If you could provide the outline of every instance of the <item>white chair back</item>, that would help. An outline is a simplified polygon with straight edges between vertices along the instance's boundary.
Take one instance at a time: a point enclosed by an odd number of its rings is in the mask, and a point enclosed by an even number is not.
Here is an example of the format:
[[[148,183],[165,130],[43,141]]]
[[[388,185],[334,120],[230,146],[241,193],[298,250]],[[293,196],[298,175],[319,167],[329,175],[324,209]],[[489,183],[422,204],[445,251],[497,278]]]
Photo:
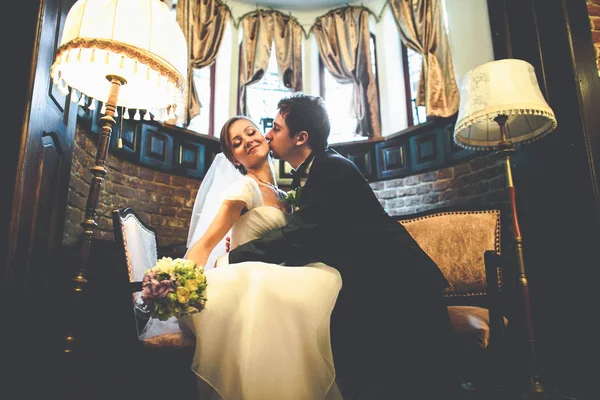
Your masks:
[[[157,239],[155,231],[151,228],[143,223],[137,214],[132,209],[128,208],[127,209],[115,211],[116,217],[112,220],[118,222],[121,233],[130,282],[139,282],[143,280],[144,275],[147,270],[155,265],[157,261]],[[138,304],[142,302],[140,292],[134,294],[133,302]],[[115,240],[119,239],[117,234]]]
[[[130,281],[133,282],[142,280],[146,270],[154,266],[157,261],[157,245],[156,234],[142,224],[135,214],[127,214],[121,221],[127,263],[129,271]]]

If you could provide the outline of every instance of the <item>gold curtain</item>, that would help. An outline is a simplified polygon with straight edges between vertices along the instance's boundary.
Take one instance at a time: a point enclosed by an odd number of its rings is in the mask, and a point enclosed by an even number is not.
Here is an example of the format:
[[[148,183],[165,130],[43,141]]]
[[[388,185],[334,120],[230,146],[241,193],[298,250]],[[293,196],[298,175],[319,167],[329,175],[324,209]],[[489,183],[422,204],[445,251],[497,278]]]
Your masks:
[[[334,78],[340,83],[353,83],[355,110],[358,121],[357,132],[364,136],[377,137],[381,136],[379,108],[379,100],[376,81],[371,67],[370,32],[368,24],[369,12],[365,8],[349,6],[333,10],[316,20],[312,30],[315,36],[322,61]]]
[[[247,115],[246,94],[246,87],[261,80],[267,68],[271,54],[271,48],[274,40],[279,77],[285,86],[295,91],[302,91],[302,48],[303,32],[301,27],[294,18],[275,11],[259,10],[242,17],[243,38],[240,58],[239,81],[239,93],[238,114]]]
[[[198,98],[193,76],[194,69],[198,69],[209,66],[214,62],[221,44],[229,15],[229,9],[218,0],[179,0],[176,9],[176,19],[184,34],[188,45],[188,57],[189,61],[187,81],[187,89],[185,95],[186,110],[184,120],[184,126],[188,125],[191,119],[200,114],[201,105]]]
[[[421,54],[423,61],[417,96],[417,105],[424,105],[428,116],[448,117],[456,113],[459,105],[459,94],[455,78],[450,48],[445,29],[442,5],[440,0],[390,0],[389,3],[391,8],[403,42],[407,47]]]
[[[290,88],[294,91],[302,91],[303,87],[302,70],[302,54],[303,30],[297,21],[290,16],[279,13],[272,13],[274,28],[274,32],[273,39],[275,43],[275,49],[278,67],[278,74],[285,87]]]

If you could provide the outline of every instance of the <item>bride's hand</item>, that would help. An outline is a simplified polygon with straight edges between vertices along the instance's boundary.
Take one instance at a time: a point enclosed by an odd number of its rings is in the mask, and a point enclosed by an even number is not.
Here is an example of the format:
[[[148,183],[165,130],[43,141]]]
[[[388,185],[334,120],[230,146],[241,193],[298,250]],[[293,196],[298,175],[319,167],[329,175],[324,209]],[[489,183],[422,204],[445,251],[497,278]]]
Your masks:
[[[231,239],[228,235],[226,238],[225,245],[227,254],[229,251],[230,253],[231,245]]]

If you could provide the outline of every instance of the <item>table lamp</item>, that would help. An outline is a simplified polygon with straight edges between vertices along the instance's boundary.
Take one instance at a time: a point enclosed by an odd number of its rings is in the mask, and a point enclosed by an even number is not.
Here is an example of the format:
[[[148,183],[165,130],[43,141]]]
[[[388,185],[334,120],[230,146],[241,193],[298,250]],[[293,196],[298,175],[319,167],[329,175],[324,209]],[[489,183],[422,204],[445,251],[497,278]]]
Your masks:
[[[535,356],[535,337],[531,315],[530,301],[527,276],[523,256],[523,241],[517,216],[516,193],[513,183],[510,159],[519,145],[537,140],[555,129],[557,124],[553,111],[546,102],[539,88],[534,68],[531,64],[519,59],[504,59],[480,65],[467,72],[461,83],[460,90],[460,105],[454,133],[455,142],[460,146],[474,150],[495,150],[497,155],[504,160],[508,196],[512,217],[512,234],[515,245],[519,278],[518,282],[522,298],[523,310],[529,345],[529,385],[527,392],[534,394],[545,393],[536,365]]]
[[[146,120],[151,114],[164,121],[182,101],[187,73],[187,45],[182,31],[166,4],[158,0],[78,0],[67,14],[60,42],[51,71],[53,82],[63,94],[68,95],[70,90],[71,99],[84,105],[89,101],[93,107],[98,100],[103,103],[102,110],[105,115],[100,120],[102,125],[94,165],[90,169],[92,178],[87,199],[84,220],[80,223],[84,230],[77,273],[73,279],[77,303],[81,302],[81,293],[87,281],[85,277],[94,229],[98,227],[95,220],[101,186],[107,172],[106,164],[111,134],[115,121],[117,107],[123,107],[123,115],[127,115],[129,109],[135,109],[137,116],[142,109]],[[75,341],[73,321],[69,334],[64,338],[67,345],[64,351],[71,352]]]

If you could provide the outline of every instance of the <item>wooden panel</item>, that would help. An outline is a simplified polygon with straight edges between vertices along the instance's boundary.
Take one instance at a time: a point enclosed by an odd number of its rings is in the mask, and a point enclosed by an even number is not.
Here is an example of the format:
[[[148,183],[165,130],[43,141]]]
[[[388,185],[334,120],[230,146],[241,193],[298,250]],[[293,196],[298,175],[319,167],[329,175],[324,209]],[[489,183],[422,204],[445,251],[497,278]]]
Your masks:
[[[437,160],[436,141],[436,135],[427,135],[425,136],[414,139],[415,147],[415,160],[416,164],[421,164]]]
[[[383,149],[383,169],[387,171],[388,170],[401,169],[406,167],[406,158],[404,154],[404,148],[401,146],[396,146]]]
[[[410,138],[411,166],[413,173],[429,169],[438,168],[443,166],[445,158],[444,149],[444,144],[442,134],[442,130],[440,129],[430,133],[417,135]]]
[[[409,159],[408,142],[405,140],[401,141],[395,140],[397,141],[386,143],[381,143],[376,146],[376,151],[378,174],[378,179],[390,179],[406,175],[410,168]]]
[[[68,98],[55,90],[49,74],[66,14],[74,1],[49,0],[43,3],[44,11],[39,15],[43,18],[40,25],[39,47],[33,49],[36,63],[31,69],[35,73],[31,90],[30,107],[25,114],[25,127],[23,145],[20,149],[10,232],[7,268],[9,279],[17,291],[17,296],[22,299],[43,298],[45,293],[41,290],[47,277],[56,275],[58,265],[52,262],[56,256],[55,251],[60,247],[64,223],[76,119],[75,106]]]
[[[433,120],[378,141],[353,142],[337,144],[330,146],[343,156],[353,161],[368,181],[391,179],[447,167],[477,155],[475,151],[465,149],[456,145],[453,141],[452,136],[456,116]],[[176,127],[143,120],[138,121],[131,119],[122,121],[118,118],[112,138],[111,147],[112,154],[139,165],[180,175],[196,178],[203,177],[213,160],[215,155],[221,151],[218,139]],[[87,129],[100,129],[98,122],[92,124],[92,119],[98,119],[98,111],[90,112],[79,107],[79,115],[82,126]],[[278,182],[284,186],[291,182],[289,164],[276,162]],[[116,140],[122,125],[123,149],[116,149]],[[148,139],[148,132],[153,132],[150,136],[152,140]],[[196,151],[198,151],[198,159],[194,159]],[[158,146],[153,150],[148,146]],[[165,152],[163,145],[168,146]],[[199,163],[195,168],[194,163]]]
[[[57,236],[57,224],[62,223],[57,217],[63,204],[59,203],[58,190],[63,187],[65,176],[61,174],[61,165],[63,161],[63,151],[60,147],[60,143],[55,133],[42,135],[42,146],[38,166],[39,179],[36,184],[35,210],[36,208],[35,225],[31,246],[36,250],[29,253],[30,260],[26,264],[29,268],[28,274],[36,277],[28,287],[29,295],[44,292],[52,271],[47,268],[46,255],[54,253],[55,247],[61,238]]]
[[[154,127],[147,125],[142,125],[141,134],[141,148],[140,159],[143,163],[162,170],[170,170],[172,167],[173,154],[172,150],[173,146],[173,139],[171,136],[161,132]]]
[[[443,136],[445,143],[445,151],[448,162],[452,162],[454,164],[465,158],[475,155],[476,151],[467,149],[458,145],[454,139],[454,130],[455,126],[453,123],[442,128],[443,132]]]
[[[165,135],[161,135],[149,129],[148,134],[145,139],[147,140],[146,153],[149,157],[151,157],[159,161],[164,162],[167,160],[167,154],[168,150],[167,145],[168,137]]]
[[[179,154],[180,156],[178,161],[179,165],[188,168],[195,169],[199,169],[200,163],[200,158],[203,154],[201,146],[197,145],[193,145],[185,143],[181,143],[179,147]]]
[[[220,150],[219,140],[213,137],[152,121],[135,120],[131,117],[133,113],[129,109],[130,119],[121,118],[122,108],[119,108],[119,114],[112,132],[110,153],[129,162],[149,168],[164,171],[168,171],[173,174],[197,178],[203,177],[215,156]],[[87,107],[78,107],[78,123],[94,136],[98,137],[101,131],[100,112],[99,108],[90,112]],[[122,140],[122,148],[117,148],[119,136]],[[195,162],[189,157],[198,157]],[[190,164],[197,163],[196,167]],[[191,154],[197,152],[197,156]]]
[[[374,144],[370,142],[356,143],[332,145],[331,147],[343,156],[354,162],[357,167],[368,181],[372,181],[376,179],[376,174],[377,168],[375,156],[374,157],[375,149]]]
[[[373,170],[371,164],[371,154],[370,156],[371,148],[363,149],[361,151],[349,152],[346,157],[356,165],[363,175],[368,176],[372,175]]]
[[[205,159],[206,147],[201,144],[183,140],[179,140],[176,145],[175,158],[175,166],[174,170],[179,173],[186,176],[198,178],[202,178],[205,174],[207,169],[205,166]]]

